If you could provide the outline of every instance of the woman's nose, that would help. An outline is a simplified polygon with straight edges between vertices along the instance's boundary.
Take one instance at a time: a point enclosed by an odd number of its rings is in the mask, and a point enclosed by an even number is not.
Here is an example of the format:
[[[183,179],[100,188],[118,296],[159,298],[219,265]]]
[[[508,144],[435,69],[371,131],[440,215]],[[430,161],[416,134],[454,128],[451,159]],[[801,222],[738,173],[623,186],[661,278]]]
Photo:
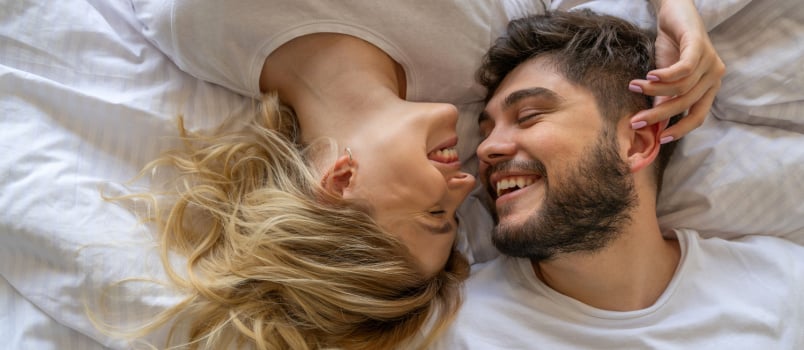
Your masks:
[[[447,178],[448,188],[452,191],[457,192],[460,197],[458,201],[462,201],[467,194],[472,190],[476,182],[475,177],[467,173],[463,172],[457,172]]]
[[[456,124],[458,120],[458,111],[457,107],[451,104],[443,103],[433,103],[430,115],[432,118],[436,119],[440,126],[449,128],[453,128]]]

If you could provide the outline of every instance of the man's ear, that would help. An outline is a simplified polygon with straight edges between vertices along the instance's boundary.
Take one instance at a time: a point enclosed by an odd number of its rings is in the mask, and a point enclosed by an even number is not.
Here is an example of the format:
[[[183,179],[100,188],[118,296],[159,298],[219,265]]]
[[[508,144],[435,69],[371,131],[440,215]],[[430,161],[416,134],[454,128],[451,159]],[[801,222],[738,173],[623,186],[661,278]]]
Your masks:
[[[353,186],[357,173],[357,161],[353,159],[350,154],[346,154],[337,158],[335,162],[331,168],[327,170],[321,181],[322,185],[327,191],[340,197],[342,197],[346,190]]]
[[[659,154],[660,146],[660,140],[659,136],[663,128],[662,123],[656,123],[637,129],[630,129],[630,146],[627,153],[628,161],[632,173],[636,173],[653,163]]]

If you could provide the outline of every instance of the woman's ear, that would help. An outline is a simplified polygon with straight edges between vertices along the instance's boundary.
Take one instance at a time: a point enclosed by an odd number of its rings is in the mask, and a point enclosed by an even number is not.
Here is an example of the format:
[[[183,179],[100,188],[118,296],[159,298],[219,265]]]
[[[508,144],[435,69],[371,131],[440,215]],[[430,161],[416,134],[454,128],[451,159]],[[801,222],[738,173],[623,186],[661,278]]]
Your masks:
[[[628,162],[632,173],[636,173],[653,163],[659,154],[660,146],[660,142],[659,135],[664,128],[662,123],[656,123],[637,129],[630,129],[630,146],[627,155]]]
[[[351,154],[344,154],[336,159],[335,163],[333,165],[324,175],[321,182],[324,189],[337,196],[342,197],[345,191],[353,186],[357,172],[357,161],[352,158]]]

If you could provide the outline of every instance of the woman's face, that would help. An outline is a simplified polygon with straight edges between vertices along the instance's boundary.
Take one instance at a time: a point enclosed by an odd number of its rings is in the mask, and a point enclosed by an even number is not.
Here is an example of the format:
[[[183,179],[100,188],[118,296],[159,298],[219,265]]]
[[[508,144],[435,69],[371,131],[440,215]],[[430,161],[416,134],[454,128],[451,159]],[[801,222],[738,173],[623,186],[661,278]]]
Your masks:
[[[458,207],[474,186],[475,180],[473,176],[460,171],[460,162],[454,147],[457,143],[456,126],[458,115],[456,108],[451,104],[419,103],[400,100],[371,113],[379,113],[374,117],[370,117],[362,124],[359,138],[349,145],[354,157],[359,163],[352,188],[343,196],[365,200],[374,208],[374,217],[382,227],[399,237],[407,246],[417,261],[423,274],[430,277],[443,268],[451,252],[457,229],[455,214]]]

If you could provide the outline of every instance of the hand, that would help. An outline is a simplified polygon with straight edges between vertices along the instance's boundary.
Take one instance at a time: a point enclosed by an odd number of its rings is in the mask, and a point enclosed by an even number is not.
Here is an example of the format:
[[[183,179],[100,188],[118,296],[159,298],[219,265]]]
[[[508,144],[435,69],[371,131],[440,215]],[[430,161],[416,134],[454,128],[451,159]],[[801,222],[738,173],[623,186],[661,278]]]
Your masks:
[[[639,112],[632,118],[631,122],[645,121],[649,124],[666,121],[671,117],[689,110],[688,114],[677,123],[662,132],[660,138],[663,143],[679,139],[703,123],[721,84],[721,79],[725,72],[725,66],[717,54],[710,40],[703,22],[692,0],[663,0],[656,10],[657,22],[656,57],[656,69],[648,73],[646,79],[637,79],[630,82],[632,90],[641,91],[646,95],[656,96],[653,108]]]

